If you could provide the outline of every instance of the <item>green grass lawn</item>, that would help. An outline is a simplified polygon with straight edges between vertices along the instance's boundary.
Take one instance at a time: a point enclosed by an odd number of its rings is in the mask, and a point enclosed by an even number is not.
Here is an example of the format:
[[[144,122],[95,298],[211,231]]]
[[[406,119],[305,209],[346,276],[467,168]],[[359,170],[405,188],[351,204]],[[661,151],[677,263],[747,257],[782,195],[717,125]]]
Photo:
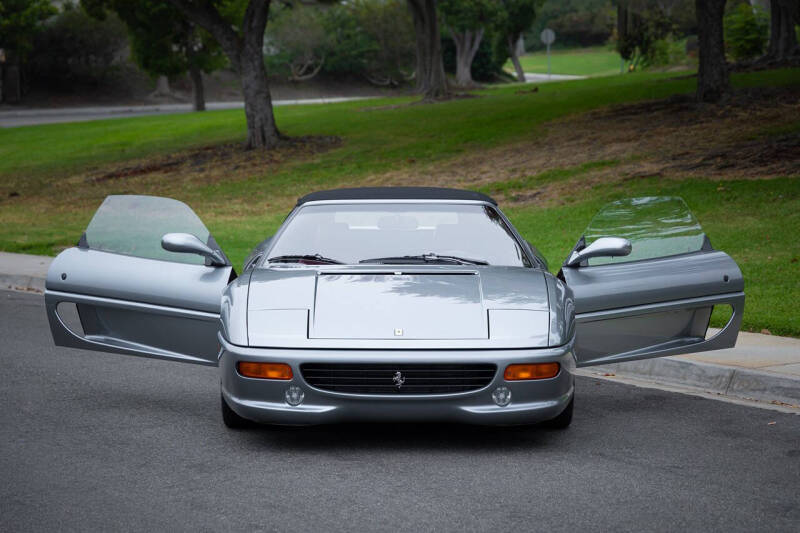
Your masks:
[[[603,46],[595,47],[551,51],[551,74],[591,76],[606,76],[620,73],[620,57],[617,52]],[[530,73],[547,73],[547,55],[545,51],[525,54],[520,60],[524,71]],[[504,68],[510,72],[514,72],[514,68],[509,59]]]
[[[171,182],[168,174],[157,184],[127,178],[99,183],[86,177],[93,171],[133,160],[216,143],[242,142],[245,123],[241,111],[225,111],[0,129],[0,250],[52,254],[63,247],[74,244],[104,195],[124,193],[160,194],[184,200],[195,209],[234,262],[239,266],[250,248],[275,230],[296,197],[314,189],[357,185],[384,172],[433,167],[438,163],[457,160],[461,155],[525,140],[534,142],[544,135],[544,122],[608,105],[692,92],[694,80],[665,74],[638,73],[628,75],[542,85],[537,93],[522,93],[519,84],[483,91],[480,98],[460,99],[433,105],[405,105],[407,98],[325,105],[276,108],[280,128],[290,136],[335,135],[343,140],[337,149],[285,161],[242,176],[232,167],[229,174],[211,182]],[[555,271],[596,210],[607,201],[627,196],[668,194],[683,196],[706,230],[715,246],[732,254],[744,271],[748,296],[744,325],[748,329],[800,336],[800,320],[794,304],[800,297],[797,230],[800,226],[800,175],[768,180],[714,182],[699,175],[694,179],[642,179],[618,184],[576,188],[557,205],[546,207],[512,207],[506,210],[523,234],[543,251]],[[614,161],[597,161],[516,181],[486,185],[487,192],[523,191],[551,180],[578,180],[588,170],[614,165]],[[799,85],[797,71],[786,70],[734,75],[733,82],[739,86]]]

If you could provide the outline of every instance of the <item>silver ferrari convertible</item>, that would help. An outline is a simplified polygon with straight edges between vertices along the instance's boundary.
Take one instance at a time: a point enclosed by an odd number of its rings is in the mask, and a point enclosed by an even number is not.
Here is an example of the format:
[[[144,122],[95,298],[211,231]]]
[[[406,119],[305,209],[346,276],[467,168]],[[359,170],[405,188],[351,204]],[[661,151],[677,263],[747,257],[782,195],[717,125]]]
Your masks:
[[[571,423],[574,399],[574,371],[579,367],[732,347],[737,339],[745,299],[742,274],[728,254],[715,250],[682,199],[673,197],[649,197],[615,201],[594,216],[555,276],[535,246],[523,239],[492,198],[477,192],[434,188],[359,188],[316,192],[300,198],[277,232],[254,248],[239,275],[204,225],[188,206],[176,200],[146,196],[108,196],[75,246],[62,252],[52,263],[46,281],[46,310],[56,345],[220,367],[222,416],[227,427],[240,428],[257,423],[299,425],[360,421],[447,421],[499,425],[540,423],[562,429]],[[729,317],[723,329],[707,334],[713,310]],[[538,228],[530,226],[525,233],[535,239]]]

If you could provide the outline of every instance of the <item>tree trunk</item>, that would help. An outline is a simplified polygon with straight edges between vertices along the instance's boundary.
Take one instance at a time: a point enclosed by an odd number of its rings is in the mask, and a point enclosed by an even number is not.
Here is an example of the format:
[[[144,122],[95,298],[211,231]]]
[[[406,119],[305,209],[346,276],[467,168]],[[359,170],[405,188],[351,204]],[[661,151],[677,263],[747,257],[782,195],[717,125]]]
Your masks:
[[[518,81],[525,82],[526,80],[524,71],[519,60],[518,49],[517,42],[519,41],[512,36],[507,36],[507,42],[509,54],[517,76]]]
[[[459,87],[466,88],[474,85],[471,73],[471,66],[485,31],[482,28],[475,31],[467,30],[461,33],[450,31],[456,50],[456,83]]]
[[[260,45],[255,49],[245,46],[241,55],[241,62],[240,73],[245,104],[245,112],[247,120],[248,134],[247,147],[251,148],[276,146],[280,139],[280,134],[275,123],[266,70]]]
[[[168,96],[172,96],[172,92],[169,84],[169,80],[167,76],[161,75],[156,78],[156,86],[150,97]]]
[[[417,68],[416,73],[417,85],[416,90],[423,95],[423,100],[429,101],[446,97],[448,92],[442,57],[441,40],[437,17],[435,0],[408,0],[408,4],[411,11],[415,30],[417,49]]]
[[[192,86],[193,105],[194,111],[204,111],[206,108],[205,102],[204,87],[201,69],[191,63],[189,70],[189,75],[191,80]]]
[[[170,0],[173,4],[184,12],[190,20],[210,32],[220,45],[228,58],[234,71],[239,75],[244,99],[248,134],[246,148],[273,148],[279,143],[281,136],[277,128],[274,117],[266,70],[263,59],[263,40],[269,12],[270,0],[249,0],[240,27],[241,35],[224,19],[211,2],[194,2],[190,0]]]
[[[11,103],[15,104],[20,102],[22,98],[22,87],[21,70],[18,64],[9,62],[4,65],[0,71],[3,77],[2,84],[2,102]]]
[[[699,61],[697,80],[697,99],[702,102],[711,102],[718,101],[729,88],[728,70],[725,58],[723,35],[723,17],[726,0],[695,0],[698,29]]]
[[[799,53],[797,38],[795,31],[795,19],[798,7],[796,0],[770,0],[770,36],[766,59],[772,61],[783,61]]]

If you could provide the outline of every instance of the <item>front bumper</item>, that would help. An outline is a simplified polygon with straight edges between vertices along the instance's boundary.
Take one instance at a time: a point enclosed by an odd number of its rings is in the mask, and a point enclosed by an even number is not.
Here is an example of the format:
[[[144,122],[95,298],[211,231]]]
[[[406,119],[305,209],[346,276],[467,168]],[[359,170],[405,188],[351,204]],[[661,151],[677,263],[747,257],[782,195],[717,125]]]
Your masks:
[[[220,336],[222,351],[220,361],[222,394],[229,406],[242,417],[261,423],[288,425],[307,425],[362,421],[414,421],[418,422],[441,421],[493,425],[529,424],[554,418],[564,410],[573,395],[575,362],[571,343],[558,348],[514,350],[314,350],[250,348],[231,345]],[[421,395],[373,395],[332,392],[311,387],[304,381],[300,369],[301,363],[385,363],[393,361],[407,363],[495,363],[498,371],[489,385],[479,390],[453,394]],[[239,360],[288,363],[292,368],[294,376],[290,381],[245,378],[237,373],[236,364]],[[503,379],[503,371],[510,363],[558,362],[561,366],[560,374],[550,379],[508,382]],[[291,406],[285,402],[285,391],[291,385],[299,386],[306,396],[299,406]],[[503,407],[496,406],[491,393],[501,385],[512,391],[512,403]]]

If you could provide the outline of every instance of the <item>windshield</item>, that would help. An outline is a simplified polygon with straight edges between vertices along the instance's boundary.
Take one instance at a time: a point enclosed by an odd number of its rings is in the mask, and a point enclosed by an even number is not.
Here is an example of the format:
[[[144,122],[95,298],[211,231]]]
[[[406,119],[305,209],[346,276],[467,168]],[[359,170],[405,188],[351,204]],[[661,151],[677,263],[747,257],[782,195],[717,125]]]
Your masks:
[[[406,255],[408,263],[467,263],[512,266],[531,266],[507,225],[495,210],[485,205],[431,203],[427,204],[404,203],[400,204],[379,203],[375,204],[336,204],[303,206],[290,220],[270,252],[268,261],[291,260],[303,256],[318,256],[329,262],[356,264],[360,262],[390,263],[399,264]]]

